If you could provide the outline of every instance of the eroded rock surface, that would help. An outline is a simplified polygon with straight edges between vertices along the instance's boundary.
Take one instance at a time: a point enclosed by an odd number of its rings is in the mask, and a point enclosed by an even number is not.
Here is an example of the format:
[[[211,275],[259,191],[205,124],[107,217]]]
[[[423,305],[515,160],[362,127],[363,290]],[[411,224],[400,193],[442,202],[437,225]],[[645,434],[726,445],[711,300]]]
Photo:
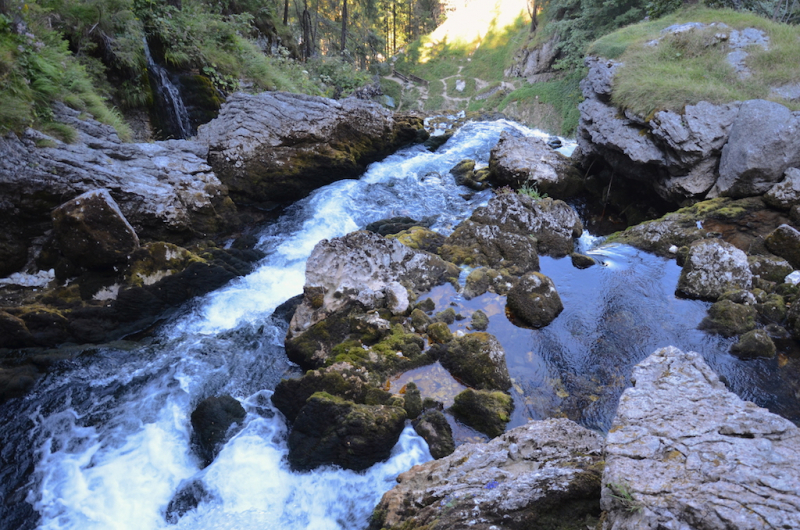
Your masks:
[[[209,161],[220,179],[229,187],[231,194],[243,203],[268,203],[298,200],[316,188],[344,178],[354,178],[362,174],[368,164],[415,140],[423,126],[421,117],[394,115],[377,103],[353,98],[334,100],[316,96],[278,92],[265,92],[255,95],[236,93],[229,97],[220,112],[218,118],[199,128],[196,140],[209,147]]]
[[[713,529],[779,529],[800,527],[800,470],[796,464],[800,455],[800,430],[789,421],[741,399],[727,389],[699,354],[668,347],[654,353],[634,368],[632,378],[635,385],[623,393],[616,418],[606,440],[602,504],[607,513],[604,528],[613,530],[678,528]]]
[[[537,329],[546,326],[560,314],[563,309],[563,304],[552,280],[543,274],[536,272],[530,272],[520,278],[507,294],[507,307],[511,313],[521,324]]]
[[[694,242],[691,246],[679,280],[677,291],[685,296],[708,300],[716,300],[727,291],[737,289],[749,289],[752,284],[752,274],[749,268],[747,256],[744,252],[724,241],[704,239]]]
[[[602,436],[565,419],[551,419],[543,421],[535,421],[514,429],[486,444],[463,444],[450,456],[415,467],[399,476],[397,486],[385,494],[374,513],[370,529],[426,528],[433,530],[472,528],[479,530],[500,529],[555,528],[559,525],[578,525],[599,514],[598,502],[601,470]]]

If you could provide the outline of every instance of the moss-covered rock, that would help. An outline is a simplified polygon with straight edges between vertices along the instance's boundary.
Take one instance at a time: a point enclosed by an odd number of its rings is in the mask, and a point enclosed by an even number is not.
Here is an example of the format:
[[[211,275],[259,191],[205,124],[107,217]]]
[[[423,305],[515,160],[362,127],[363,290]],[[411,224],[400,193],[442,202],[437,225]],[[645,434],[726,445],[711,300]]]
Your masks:
[[[465,335],[457,338],[447,344],[440,353],[440,362],[453,376],[471,387],[490,390],[505,390],[512,386],[506,363],[504,350],[495,337],[485,332],[478,332]]]
[[[403,408],[381,405],[372,406],[356,404],[320,391],[310,397],[296,418],[288,440],[289,451],[288,460],[295,470],[310,470],[322,465],[337,465],[347,469],[360,471],[388,458],[404,427],[407,414]]]
[[[445,457],[453,453],[455,449],[455,445],[452,434],[452,430],[446,418],[443,413],[437,410],[428,410],[412,423],[415,430],[427,443],[432,456],[436,459]]]
[[[466,279],[465,286],[462,293],[465,299],[469,300],[488,292],[492,292],[502,295],[506,294],[513,284],[515,277],[511,275],[507,269],[498,270],[490,268],[480,267],[470,272]]]
[[[766,295],[764,301],[756,304],[756,310],[763,320],[769,323],[781,324],[785,319],[787,315],[787,308],[783,297],[775,293]]]
[[[748,257],[748,261],[752,274],[764,280],[780,283],[784,283],[785,277],[793,271],[791,264],[786,260],[774,255],[752,255]]]
[[[509,420],[513,407],[513,400],[504,392],[467,389],[455,396],[454,404],[450,410],[458,420],[492,438],[499,436],[505,431],[505,427]]]
[[[410,319],[411,323],[414,329],[418,332],[422,333],[426,331],[429,324],[430,324],[434,321],[421,310],[416,308],[411,312]]]
[[[729,300],[722,300],[712,305],[708,311],[708,315],[700,322],[699,329],[719,334],[728,337],[742,334],[754,329],[755,325],[756,310],[754,307],[735,303]]]
[[[421,250],[433,253],[437,253],[440,248],[443,244],[446,237],[425,227],[419,226],[414,226],[410,228],[386,237],[396,239],[410,248],[417,250]]]
[[[755,329],[742,335],[738,342],[731,347],[731,353],[744,358],[762,357],[771,358],[775,356],[776,348],[768,333],[762,329]]]
[[[597,263],[595,259],[591,257],[584,254],[576,253],[572,253],[570,256],[573,266],[579,269],[585,269],[591,267]]]
[[[456,319],[456,314],[455,310],[451,307],[437,313],[434,318],[434,321],[439,322],[443,322],[449,325],[453,324]]]
[[[787,260],[794,269],[800,269],[800,232],[791,226],[784,224],[777,228],[766,237],[765,242],[766,248],[771,252]]]
[[[453,340],[453,335],[448,326],[445,322],[434,322],[428,326],[427,333],[430,340],[435,343],[443,344]]]
[[[409,382],[406,386],[404,394],[404,408],[409,419],[416,419],[421,413],[423,409],[421,394],[415,383]]]
[[[530,272],[520,278],[507,294],[507,306],[515,320],[525,326],[529,326],[536,329],[546,326],[563,311],[563,305],[556,289],[551,279],[538,272]]]
[[[488,327],[489,323],[489,319],[487,315],[481,310],[477,310],[472,314],[471,323],[471,328],[477,331],[485,331]]]
[[[435,310],[435,302],[430,298],[421,301],[414,307],[426,313],[430,313]]]

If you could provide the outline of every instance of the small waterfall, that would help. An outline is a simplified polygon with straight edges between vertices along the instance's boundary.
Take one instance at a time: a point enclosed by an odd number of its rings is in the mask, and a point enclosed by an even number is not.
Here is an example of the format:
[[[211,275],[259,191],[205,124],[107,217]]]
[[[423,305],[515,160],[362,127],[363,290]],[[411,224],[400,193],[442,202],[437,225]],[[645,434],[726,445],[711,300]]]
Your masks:
[[[178,87],[172,82],[166,69],[153,60],[146,38],[143,41],[148,73],[155,86],[159,107],[166,112],[166,119],[171,128],[169,132],[176,138],[184,139],[193,136],[194,132],[185,106]]]

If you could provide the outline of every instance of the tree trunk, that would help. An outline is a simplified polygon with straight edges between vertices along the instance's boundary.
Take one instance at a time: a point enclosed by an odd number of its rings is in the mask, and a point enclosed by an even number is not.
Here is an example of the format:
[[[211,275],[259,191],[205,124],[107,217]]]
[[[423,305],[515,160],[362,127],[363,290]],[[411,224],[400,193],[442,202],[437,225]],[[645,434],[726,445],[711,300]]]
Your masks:
[[[537,14],[538,7],[537,4],[537,0],[528,0],[528,11],[531,18],[531,22],[530,31],[532,33],[536,31],[538,25]]]
[[[283,24],[284,26],[288,25],[289,4],[289,0],[285,0],[284,3]]]
[[[348,21],[347,4],[347,0],[343,0],[342,6],[342,19],[341,40],[341,44],[340,49],[341,53],[344,53],[346,49],[347,25]]]
[[[6,0],[0,0],[0,14],[5,15],[9,14],[8,13],[6,4]]]
[[[307,0],[304,6],[304,10],[302,14],[303,44],[303,50],[304,60],[306,60],[313,55],[315,46],[311,24],[311,15],[307,8]]]
[[[392,54],[394,55],[396,52],[396,42],[397,38],[396,27],[396,0],[392,0]]]

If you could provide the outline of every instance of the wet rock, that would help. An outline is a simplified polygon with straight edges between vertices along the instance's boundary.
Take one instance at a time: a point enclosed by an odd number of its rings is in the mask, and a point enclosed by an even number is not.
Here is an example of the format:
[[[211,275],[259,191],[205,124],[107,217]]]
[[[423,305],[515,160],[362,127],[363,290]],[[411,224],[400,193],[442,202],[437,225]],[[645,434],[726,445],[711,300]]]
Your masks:
[[[166,521],[170,524],[178,524],[180,518],[198,507],[201,502],[210,500],[213,496],[200,480],[193,480],[180,484],[177,491],[167,506],[165,516]]]
[[[506,363],[505,353],[502,347],[495,337],[485,332],[477,332],[458,337],[448,343],[439,360],[444,367],[456,378],[468,385],[475,388],[490,390],[505,390],[512,386]]]
[[[449,173],[453,176],[456,184],[459,185],[472,187],[476,184],[475,179],[475,161],[471,159],[465,159],[458,163],[457,165],[450,169]]]
[[[787,275],[794,270],[790,263],[784,259],[774,255],[754,255],[748,257],[748,261],[750,269],[753,275],[768,281],[782,283]]]
[[[794,339],[800,341],[800,304],[795,302],[790,307],[787,313],[786,320],[786,329]]]
[[[27,246],[22,239],[7,231],[3,231],[0,235],[0,279],[22,269],[25,265],[28,259],[28,250]]]
[[[518,137],[503,131],[497,144],[491,151],[489,165],[491,183],[496,186],[510,186],[516,190],[524,185],[536,187],[540,193],[559,198],[566,198],[574,195],[583,189],[583,177],[569,158],[552,149],[543,139],[535,137]]]
[[[435,302],[431,298],[427,298],[416,305],[416,308],[424,312],[429,313],[435,310]]]
[[[355,404],[319,391],[310,397],[296,418],[288,440],[289,451],[288,460],[294,470],[310,470],[322,465],[337,465],[346,469],[360,471],[388,458],[403,429],[406,418],[405,410],[399,407],[379,405],[375,406]]]
[[[589,256],[583,254],[577,253],[572,253],[570,256],[573,266],[579,269],[585,269],[595,265],[597,263],[595,259]]]
[[[451,262],[476,267],[487,267],[505,268],[515,274],[538,269],[539,265],[538,258],[536,240],[527,235],[512,233],[505,233],[498,225],[488,225],[475,222],[470,219],[459,224],[456,229],[445,241],[439,252],[444,259]]]
[[[239,401],[227,395],[217,397],[211,397],[200,402],[191,415],[192,426],[197,436],[203,457],[209,462],[213,460],[218,452],[221,445],[228,437],[231,427],[235,424],[241,424],[247,414]]]
[[[470,272],[466,280],[462,293],[465,299],[469,300],[490,291],[500,295],[505,295],[512,286],[515,279],[506,268],[499,271],[491,268],[480,267]]]
[[[390,239],[396,239],[408,247],[417,250],[421,250],[435,254],[444,243],[446,237],[427,228],[419,226],[414,226],[386,237]]]
[[[800,269],[800,231],[788,225],[785,224],[780,226],[767,236],[765,243],[768,250],[781,257],[786,259],[794,269]]]
[[[492,438],[499,436],[505,431],[505,426],[508,422],[513,408],[513,402],[507,394],[497,391],[475,390],[469,388],[456,395],[454,403],[450,410],[455,418],[478,431],[483,433]]]
[[[563,305],[554,284],[551,279],[538,272],[530,272],[520,278],[507,294],[507,306],[513,316],[524,325],[537,329],[546,326],[563,311]]]
[[[427,326],[427,333],[430,340],[434,343],[444,344],[453,340],[453,335],[448,326],[445,322],[435,322]]]
[[[591,521],[592,527],[600,513],[599,504],[602,449],[602,436],[565,419],[552,419],[543,421],[530,422],[484,444],[464,444],[448,457],[417,466],[399,476],[397,486],[385,494],[374,512],[370,529],[426,528],[433,530],[464,528],[508,530],[526,528],[584,528]]]
[[[668,347],[654,353],[634,368],[632,378],[635,386],[623,392],[616,417],[606,439],[602,505],[607,514],[603,528],[626,529],[686,528],[708,529],[791,528],[800,526],[800,514],[797,510],[800,473],[795,463],[800,456],[800,431],[791,422],[741,399],[727,389],[699,354]],[[620,499],[614,488],[626,490],[627,498]]]
[[[5,311],[0,310],[0,348],[16,348],[34,345],[34,340],[24,321],[20,318]]]
[[[427,443],[432,456],[436,459],[440,459],[452,454],[455,450],[455,446],[452,435],[452,430],[446,418],[443,413],[437,410],[428,410],[412,423],[415,430]]]
[[[392,112],[373,102],[351,98],[335,100],[314,96],[276,92],[265,92],[254,95],[239,93],[231,95],[220,111],[218,118],[199,128],[196,140],[209,148],[209,161],[218,176],[228,187],[232,196],[243,203],[266,203],[292,201],[302,198],[316,188],[344,178],[354,178],[363,173],[368,164],[417,139],[417,131],[423,127],[421,118],[409,115],[393,116]]]
[[[788,210],[800,202],[800,168],[788,168],[785,173],[784,179],[770,188],[764,195],[764,201],[771,206],[779,209]]]
[[[783,322],[787,315],[787,310],[784,298],[782,296],[773,293],[766,296],[764,301],[756,304],[756,309],[758,313],[764,321],[779,324]]]
[[[415,383],[411,382],[406,385],[406,389],[404,395],[404,406],[408,419],[413,420],[417,418],[421,413],[423,409],[421,394]]]
[[[471,323],[471,328],[477,331],[485,331],[488,327],[489,323],[489,319],[487,315],[481,310],[477,310],[472,314]]]
[[[348,363],[338,363],[326,368],[307,371],[301,378],[280,380],[271,398],[272,403],[286,418],[289,423],[293,423],[309,398],[317,392],[324,392],[355,403],[370,404],[382,404],[389,400],[390,394],[375,387],[371,384],[369,376],[365,370],[356,368]]]
[[[139,245],[138,236],[106,189],[87,192],[61,205],[53,211],[53,220],[54,232],[64,255],[74,262],[89,269],[96,269],[126,262]]]
[[[376,233],[383,236],[387,236],[397,234],[413,227],[422,227],[431,224],[404,216],[400,216],[381,220],[371,223],[365,227],[365,230]]]
[[[443,322],[449,325],[454,323],[456,319],[456,311],[451,307],[435,314],[434,320],[438,322]]]
[[[422,333],[426,331],[429,324],[433,322],[431,318],[427,316],[424,312],[419,309],[414,309],[411,313],[410,317],[412,325],[416,331]]]
[[[716,300],[727,291],[735,289],[749,289],[752,284],[752,275],[749,268],[746,254],[727,242],[716,240],[700,240],[690,245],[690,251],[678,282],[677,292],[683,296],[708,300]]]
[[[731,128],[730,136],[722,152],[719,169],[719,177],[715,186],[715,191],[722,195],[736,197],[759,195],[765,193],[776,183],[782,179],[788,168],[800,166],[800,135],[796,134],[800,127],[800,117],[784,106],[777,103],[764,100],[749,100],[742,104]]]
[[[339,238],[324,240],[317,244],[307,262],[304,302],[297,308],[289,330],[289,338],[295,338],[334,312],[355,303],[366,309],[385,307],[395,314],[405,313],[409,307],[407,290],[422,292],[458,277],[459,269],[438,257],[425,252],[413,250],[394,240],[387,239],[369,232],[358,231]]]
[[[699,329],[719,334],[728,337],[743,334],[755,328],[755,318],[757,314],[755,307],[735,303],[729,300],[723,300],[713,304],[708,311],[708,315],[703,319],[697,329]]]
[[[737,343],[732,346],[730,352],[738,356],[745,358],[763,357],[770,358],[774,357],[776,352],[776,348],[767,331],[760,329],[755,329],[742,335]]]

